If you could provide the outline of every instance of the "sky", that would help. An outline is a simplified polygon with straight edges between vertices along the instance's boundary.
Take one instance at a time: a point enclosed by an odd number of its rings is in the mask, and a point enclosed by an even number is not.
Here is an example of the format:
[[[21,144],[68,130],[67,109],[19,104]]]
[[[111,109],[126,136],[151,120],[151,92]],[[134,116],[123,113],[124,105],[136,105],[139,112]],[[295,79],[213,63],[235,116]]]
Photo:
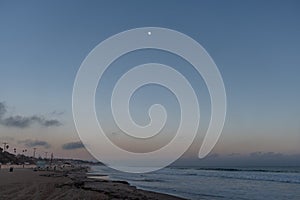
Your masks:
[[[216,63],[223,78],[227,95],[227,115],[225,125],[221,136],[211,155],[215,160],[223,156],[223,160],[231,156],[244,157],[254,163],[253,156],[262,160],[267,157],[281,163],[283,160],[292,164],[299,159],[300,151],[300,100],[299,85],[300,61],[299,57],[300,47],[300,3],[295,1],[142,1],[6,1],[0,0],[0,142],[7,142],[21,150],[27,148],[30,155],[34,147],[38,148],[39,155],[44,156],[44,152],[53,152],[56,157],[73,157],[85,159],[91,158],[80,142],[72,117],[72,90],[77,71],[88,53],[98,44],[112,35],[129,29],[141,27],[162,27],[177,30],[191,37],[203,46]],[[135,146],[129,145],[125,138],[115,138],[120,134],[118,129],[113,123],[108,104],[111,89],[123,72],[138,64],[152,62],[165,63],[180,71],[190,80],[200,102],[201,119],[198,137],[184,157],[198,163],[202,163],[196,158],[210,117],[210,102],[206,87],[201,77],[195,74],[191,66],[175,55],[157,50],[140,50],[121,57],[114,62],[107,71],[107,76],[98,85],[96,97],[97,116],[107,132],[111,133],[110,139],[124,148],[133,149],[142,152],[160,147],[169,140],[178,123],[178,103],[169,91],[164,88],[156,86],[146,86],[135,93],[131,101],[132,115],[136,122],[145,125],[149,120],[146,113],[150,105],[157,102],[165,105],[170,117],[164,131],[166,136],[154,140],[150,145],[143,142]]]

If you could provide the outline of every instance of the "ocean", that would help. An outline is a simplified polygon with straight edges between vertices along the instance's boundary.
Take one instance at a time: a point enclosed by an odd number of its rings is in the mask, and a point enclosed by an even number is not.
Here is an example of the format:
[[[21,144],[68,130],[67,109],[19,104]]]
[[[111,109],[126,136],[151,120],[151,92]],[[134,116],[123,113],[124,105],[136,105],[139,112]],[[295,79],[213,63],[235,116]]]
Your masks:
[[[131,174],[117,171],[105,166],[91,166],[91,175],[97,174],[108,175],[110,180],[124,180],[137,187],[142,189],[169,194],[190,199],[232,199],[255,200],[263,200],[268,199],[277,200],[288,199],[300,200],[300,167],[239,167],[231,168],[209,167],[205,168],[201,167],[169,167],[155,172],[143,174]]]

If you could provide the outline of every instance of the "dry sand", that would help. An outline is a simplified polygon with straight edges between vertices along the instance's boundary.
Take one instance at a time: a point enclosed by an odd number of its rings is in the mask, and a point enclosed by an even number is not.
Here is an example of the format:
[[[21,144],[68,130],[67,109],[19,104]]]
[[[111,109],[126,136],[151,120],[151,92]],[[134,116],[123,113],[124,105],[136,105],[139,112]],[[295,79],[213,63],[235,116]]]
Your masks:
[[[136,189],[134,186],[130,186],[127,182],[120,181],[98,180],[86,178],[85,174],[83,171],[47,172],[34,171],[31,169],[16,169],[12,172],[8,172],[8,169],[0,169],[0,199],[20,199],[25,200],[32,199],[41,200],[46,199],[50,200],[63,199],[69,200],[70,199],[114,199],[147,200],[147,199],[154,200],[162,199],[171,200],[179,200],[180,198],[168,195]]]

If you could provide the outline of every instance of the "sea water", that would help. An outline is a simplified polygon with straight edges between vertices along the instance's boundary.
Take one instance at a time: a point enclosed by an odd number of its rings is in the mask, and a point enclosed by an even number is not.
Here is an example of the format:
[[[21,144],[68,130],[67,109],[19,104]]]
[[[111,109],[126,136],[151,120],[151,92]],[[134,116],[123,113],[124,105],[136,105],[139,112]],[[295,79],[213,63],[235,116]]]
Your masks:
[[[174,195],[190,199],[247,199],[251,200],[255,199],[259,200],[266,199],[280,200],[285,199],[291,199],[300,200],[300,167],[257,167],[241,168],[237,167],[233,168],[207,167],[209,168],[197,167],[169,167],[155,172],[142,174],[131,174],[117,171],[104,166],[92,166],[92,174],[108,175],[111,180],[124,180],[129,182],[130,184],[142,189]]]

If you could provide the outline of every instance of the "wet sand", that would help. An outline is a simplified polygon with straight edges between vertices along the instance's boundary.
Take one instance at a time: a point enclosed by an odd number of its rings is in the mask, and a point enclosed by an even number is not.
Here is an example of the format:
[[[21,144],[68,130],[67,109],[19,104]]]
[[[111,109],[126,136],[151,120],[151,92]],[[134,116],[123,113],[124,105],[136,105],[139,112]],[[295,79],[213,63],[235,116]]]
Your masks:
[[[162,199],[171,200],[178,200],[183,199],[172,196],[138,189],[134,186],[130,186],[127,182],[121,181],[116,181],[92,179],[87,178],[83,169],[70,171],[71,170],[57,172],[34,171],[31,169],[16,169],[12,172],[8,172],[8,169],[0,169],[0,199],[18,199],[22,200],[35,199],[47,199],[51,200],[62,199],[104,199],[102,200],[111,199],[146,200],[154,200]]]

